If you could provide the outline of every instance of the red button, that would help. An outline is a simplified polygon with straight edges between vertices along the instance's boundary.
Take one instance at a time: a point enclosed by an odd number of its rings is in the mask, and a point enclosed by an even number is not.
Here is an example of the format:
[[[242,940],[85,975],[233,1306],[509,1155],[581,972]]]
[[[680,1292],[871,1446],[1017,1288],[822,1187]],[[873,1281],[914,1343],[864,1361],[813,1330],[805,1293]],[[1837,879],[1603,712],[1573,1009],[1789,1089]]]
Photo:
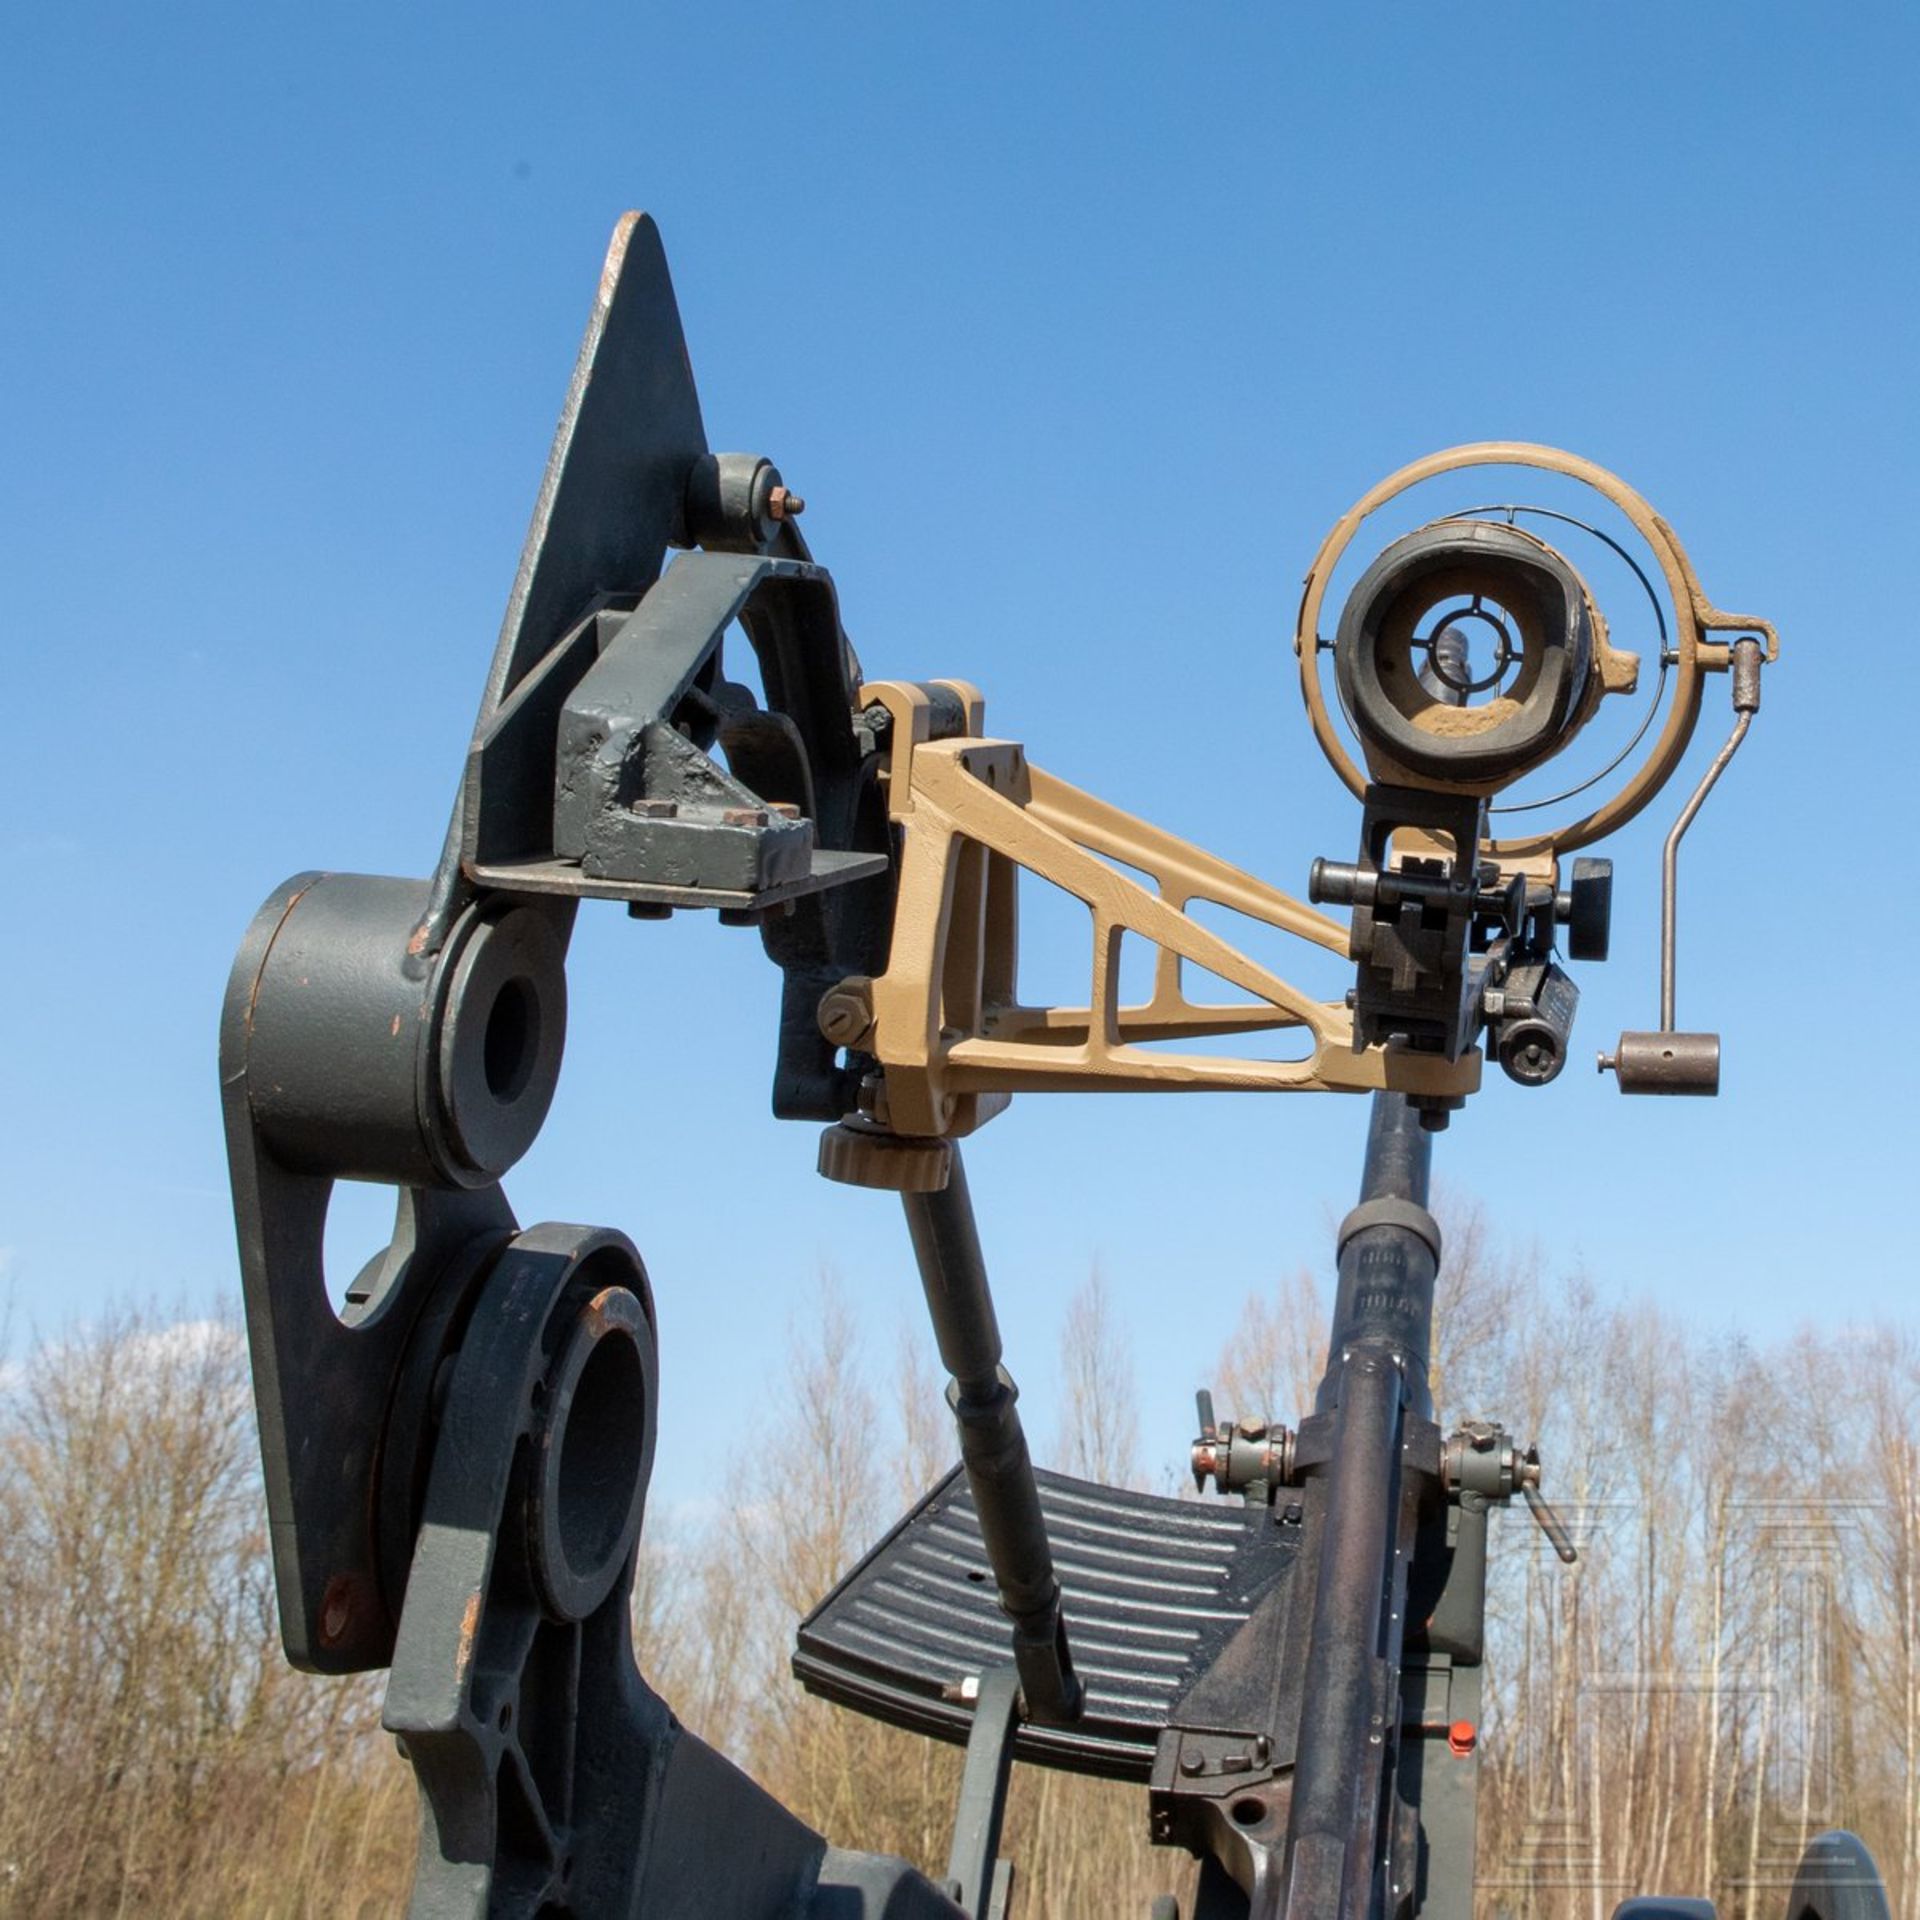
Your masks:
[[[1459,1719],[1450,1725],[1447,1736],[1450,1749],[1455,1756],[1466,1757],[1473,1752],[1477,1743],[1477,1730],[1473,1722]]]

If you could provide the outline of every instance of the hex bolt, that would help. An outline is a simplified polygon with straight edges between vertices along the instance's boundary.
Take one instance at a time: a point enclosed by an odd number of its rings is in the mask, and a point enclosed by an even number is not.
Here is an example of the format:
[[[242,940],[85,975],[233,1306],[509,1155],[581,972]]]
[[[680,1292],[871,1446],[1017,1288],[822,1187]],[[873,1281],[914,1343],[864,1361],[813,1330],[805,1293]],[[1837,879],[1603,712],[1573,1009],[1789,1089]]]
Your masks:
[[[771,519],[778,521],[797,518],[804,512],[806,504],[804,499],[783,485],[777,485],[771,489],[767,501],[767,513]]]
[[[676,818],[678,811],[678,802],[668,799],[641,797],[630,802],[629,809],[635,815],[643,818],[662,819]]]
[[[866,1035],[872,1026],[874,1017],[868,983],[859,979],[849,979],[828,990],[821,998],[816,1016],[821,1033],[833,1045],[845,1047],[854,1045]]]
[[[722,823],[729,826],[747,828],[761,828],[769,825],[770,815],[766,809],[752,807],[730,807],[723,810],[721,816]]]

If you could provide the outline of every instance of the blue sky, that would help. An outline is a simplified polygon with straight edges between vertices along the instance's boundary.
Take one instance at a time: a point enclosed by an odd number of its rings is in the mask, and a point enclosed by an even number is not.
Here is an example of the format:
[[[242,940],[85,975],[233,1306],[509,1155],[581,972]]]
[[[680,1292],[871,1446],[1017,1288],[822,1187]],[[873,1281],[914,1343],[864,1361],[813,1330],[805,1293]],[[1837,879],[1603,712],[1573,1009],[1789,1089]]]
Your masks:
[[[1625,473],[1680,530],[1713,597],[1776,618],[1787,646],[1752,745],[1690,841],[1680,1011],[1726,1035],[1720,1103],[1626,1103],[1581,1066],[1543,1094],[1495,1083],[1441,1144],[1441,1173],[1521,1240],[1709,1324],[1776,1334],[1804,1315],[1910,1317],[1912,886],[1905,845],[1916,475],[1915,14],[1895,5],[859,8],[94,6],[15,10],[1,62],[0,840],[10,884],[0,1228],[16,1325],[53,1325],[128,1293],[195,1305],[234,1285],[214,1076],[215,1011],[231,952],[259,899],[303,866],[418,874],[431,864],[604,242],[627,205],[661,222],[714,445],[768,452],[811,501],[807,528],[872,673],[968,676],[1039,762],[1294,889],[1314,854],[1348,855],[1357,823],[1300,722],[1286,652],[1297,582],[1328,523],[1376,477],[1428,448],[1496,435],[1563,443]],[[777,981],[750,933],[582,916],[568,1064],[547,1133],[507,1184],[520,1214],[621,1225],[649,1258],[665,1323],[663,1480],[691,1486],[704,1411],[778,1380],[789,1325],[832,1269],[888,1347],[918,1300],[890,1204],[816,1179],[811,1132],[766,1117]],[[1324,1252],[1353,1187],[1365,1108],[1336,1100],[1024,1098],[970,1155],[1014,1366],[1046,1431],[1061,1307],[1096,1260],[1136,1336],[1147,1453],[1171,1457],[1241,1294]],[[1621,839],[1613,962],[1586,970],[1577,1058],[1651,1018],[1660,811]]]

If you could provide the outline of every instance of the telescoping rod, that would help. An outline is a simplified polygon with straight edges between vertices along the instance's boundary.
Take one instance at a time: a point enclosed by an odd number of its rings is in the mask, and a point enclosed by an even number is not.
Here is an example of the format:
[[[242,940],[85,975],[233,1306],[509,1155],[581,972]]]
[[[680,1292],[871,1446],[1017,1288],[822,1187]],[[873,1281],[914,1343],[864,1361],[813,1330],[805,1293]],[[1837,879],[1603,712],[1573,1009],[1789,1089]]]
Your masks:
[[[1398,1736],[1397,1686],[1404,1634],[1404,1588],[1415,1533],[1401,1450],[1408,1416],[1430,1417],[1429,1354],[1440,1236],[1426,1210],[1431,1139],[1403,1096],[1381,1092],[1374,1098],[1360,1204],[1341,1226],[1335,1324],[1316,1410],[1335,1419],[1283,1874],[1286,1920],[1364,1920],[1371,1910],[1385,1778]]]
[[[1078,1716],[1081,1692],[1072,1668],[1044,1516],[1017,1405],[1017,1389],[1002,1363],[1002,1345],[959,1147],[952,1145],[948,1183],[940,1191],[902,1193],[906,1217],[941,1359],[951,1376],[947,1397],[958,1425],[960,1448],[985,1548],[1003,1607],[1013,1623],[1015,1659],[1029,1717],[1058,1724]]]

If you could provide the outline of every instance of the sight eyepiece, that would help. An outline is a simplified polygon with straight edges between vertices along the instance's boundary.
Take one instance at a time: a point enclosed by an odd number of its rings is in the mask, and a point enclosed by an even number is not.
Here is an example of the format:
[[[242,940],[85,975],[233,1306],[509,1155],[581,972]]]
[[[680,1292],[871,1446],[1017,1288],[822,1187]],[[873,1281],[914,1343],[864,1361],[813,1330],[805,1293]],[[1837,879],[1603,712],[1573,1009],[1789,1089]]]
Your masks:
[[[1422,528],[1389,545],[1354,587],[1340,618],[1334,649],[1338,688],[1375,780],[1407,781],[1490,795],[1552,756],[1572,738],[1593,708],[1596,634],[1604,631],[1585,584],[1563,555],[1518,527],[1479,520],[1446,520]]]

